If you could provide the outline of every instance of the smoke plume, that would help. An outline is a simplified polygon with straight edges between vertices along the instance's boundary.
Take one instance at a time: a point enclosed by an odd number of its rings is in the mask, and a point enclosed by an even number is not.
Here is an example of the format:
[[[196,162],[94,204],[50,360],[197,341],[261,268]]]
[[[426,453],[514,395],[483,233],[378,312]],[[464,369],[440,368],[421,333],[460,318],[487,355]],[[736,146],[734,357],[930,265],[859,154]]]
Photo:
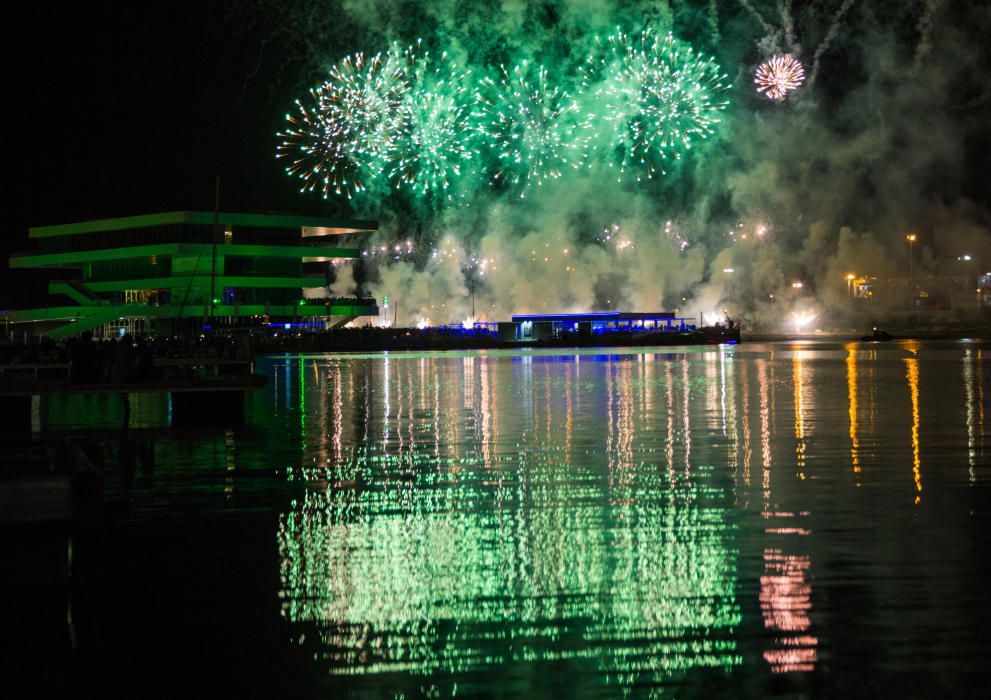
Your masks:
[[[595,98],[581,91],[575,76],[600,38],[618,29],[635,35],[645,28],[673,35],[715,58],[730,78],[729,105],[716,131],[651,181],[621,176],[603,160],[521,193],[485,182],[461,183],[454,199],[415,200],[382,187],[349,204],[351,213],[380,219],[382,228],[367,245],[370,250],[410,241],[400,255],[366,255],[364,291],[398,301],[397,323],[446,323],[470,317],[495,321],[515,312],[583,311],[600,309],[679,310],[684,316],[722,310],[749,323],[770,325],[795,310],[811,309],[819,315],[846,308],[850,274],[883,280],[904,276],[909,254],[905,233],[920,233],[913,255],[918,275],[935,274],[966,251],[978,265],[990,263],[986,185],[970,150],[980,143],[988,118],[987,55],[975,49],[991,28],[991,9],[881,0],[839,0],[797,4],[780,1],[622,2],[618,0],[470,1],[347,0],[283,5],[261,0],[252,7],[252,17],[272,28],[292,51],[304,86],[349,52],[379,52],[392,42],[411,43],[419,37],[480,77],[498,77],[499,66],[527,61],[546,66],[578,101]],[[778,103],[753,91],[753,71],[769,54],[785,47],[809,68],[809,82]],[[355,278],[345,275],[334,289],[339,292]]]

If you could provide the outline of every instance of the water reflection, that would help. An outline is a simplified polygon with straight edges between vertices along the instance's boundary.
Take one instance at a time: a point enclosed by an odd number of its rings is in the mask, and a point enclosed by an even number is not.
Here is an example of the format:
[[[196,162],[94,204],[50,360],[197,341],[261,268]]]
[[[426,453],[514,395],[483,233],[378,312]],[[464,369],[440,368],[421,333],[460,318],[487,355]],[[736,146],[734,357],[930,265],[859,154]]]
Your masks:
[[[774,673],[813,670],[817,659],[817,638],[811,634],[812,587],[808,580],[811,559],[810,555],[786,553],[784,548],[795,541],[798,549],[807,549],[808,545],[801,540],[812,534],[803,521],[811,514],[807,512],[765,512],[762,516],[770,522],[764,531],[775,545],[766,547],[763,552],[764,572],[760,579],[760,605],[766,628],[777,633],[768,649],[762,654]]]
[[[795,466],[798,477],[804,480],[805,476],[806,447],[806,408],[807,392],[805,384],[806,380],[804,359],[805,351],[796,348],[793,352],[792,369],[793,377],[795,436]]]
[[[150,664],[179,689],[192,658],[249,696],[260,671],[279,682],[282,696],[404,695],[806,697],[854,695],[957,697],[987,685],[987,577],[976,563],[989,546],[988,347],[980,343],[820,343],[665,350],[524,354],[498,352],[270,357],[259,363],[270,384],[248,398],[245,427],[168,429],[168,402],[162,397],[136,397],[126,412],[117,396],[45,397],[37,402],[41,441],[76,443],[104,475],[106,514],[88,537],[73,535],[72,657],[115,686],[147,683]],[[17,628],[32,631],[44,611],[9,593],[10,610],[27,610]],[[64,633],[64,597],[48,627]]]
[[[289,477],[307,486],[278,521],[283,616],[303,636],[320,639],[319,661],[331,674],[375,678],[397,673],[431,678],[432,687],[455,693],[476,674],[490,682],[505,670],[553,662],[575,675],[576,693],[610,686],[665,685],[715,667],[731,675],[758,662],[766,673],[800,675],[817,670],[828,633],[815,612],[829,613],[828,574],[838,555],[856,560],[862,551],[836,543],[850,509],[865,508],[866,519],[884,518],[874,507],[912,470],[916,505],[922,501],[923,426],[930,426],[920,379],[926,362],[911,345],[880,351],[849,343],[826,349],[804,346],[655,353],[459,354],[308,358],[308,391],[297,418],[305,456]],[[975,485],[984,462],[983,367],[979,348],[953,355],[956,399],[966,420],[966,480]],[[875,400],[907,384],[909,403]],[[834,529],[815,527],[817,517]]]
[[[771,465],[770,428],[771,420],[770,397],[770,382],[768,376],[768,362],[762,359],[757,359],[759,385],[760,407],[761,437],[762,479],[762,501],[765,509],[769,506],[770,492],[770,469]]]
[[[984,371],[982,350],[967,348],[963,354],[963,381],[966,398],[966,414],[968,477],[972,484],[976,481],[978,464],[977,457],[979,453],[983,453],[984,401]]]
[[[859,455],[858,422],[857,366],[856,362],[857,344],[851,343],[846,346],[847,354],[846,366],[847,370],[849,433],[851,446],[850,451],[852,468],[855,475],[860,474],[861,470]],[[859,487],[859,476],[857,483]]]
[[[912,460],[912,471],[916,494],[915,499],[916,505],[921,502],[922,483],[919,432],[920,423],[919,400],[919,362],[917,358],[912,357],[903,359],[906,365],[906,377],[908,384],[910,396],[912,421],[911,430]]]
[[[739,623],[731,488],[712,467],[698,467],[689,474],[687,417],[675,397],[691,403],[689,357],[664,362],[669,365],[661,376],[645,370],[637,357],[570,359],[557,363],[526,356],[521,363],[503,358],[430,358],[426,372],[435,376],[423,385],[423,359],[382,359],[382,378],[366,418],[325,427],[330,433],[341,434],[348,455],[328,468],[304,468],[300,477],[314,482],[328,472],[336,488],[311,489],[280,520],[284,613],[289,621],[318,623],[332,674],[453,673],[530,661],[593,661],[604,681],[632,675],[659,682],[667,673],[741,662],[731,630]],[[350,381],[340,376],[360,372],[364,363],[329,359],[328,384]],[[667,462],[654,454],[655,410],[668,428]],[[686,478],[673,479],[668,465],[683,452]],[[670,420],[681,413],[684,432],[675,438]],[[681,365],[679,387],[670,365]]]

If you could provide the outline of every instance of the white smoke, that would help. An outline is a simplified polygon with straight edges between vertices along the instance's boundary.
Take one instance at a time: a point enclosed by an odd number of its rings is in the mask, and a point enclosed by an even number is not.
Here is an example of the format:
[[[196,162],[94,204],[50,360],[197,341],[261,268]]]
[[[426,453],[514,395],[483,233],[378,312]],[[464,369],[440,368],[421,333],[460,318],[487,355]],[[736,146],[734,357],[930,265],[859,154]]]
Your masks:
[[[921,10],[893,0],[831,2],[825,14],[814,4],[775,0],[699,4],[578,0],[536,4],[513,0],[492,4],[458,2],[414,3],[401,0],[347,0],[338,4],[301,3],[292,11],[279,4],[274,16],[296,26],[302,56],[321,56],[321,66],[355,50],[378,50],[394,40],[408,43],[420,35],[481,75],[526,58],[573,77],[596,41],[619,27],[635,34],[645,22],[713,52],[735,83],[720,131],[670,167],[667,175],[650,182],[617,181],[615,170],[582,170],[519,194],[459,184],[458,206],[394,205],[385,189],[373,193],[361,214],[381,220],[380,241],[415,239],[420,253],[412,258],[368,265],[365,290],[399,304],[397,322],[412,326],[418,315],[437,323],[458,321],[471,314],[472,296],[478,319],[495,320],[524,311],[580,311],[607,308],[681,311],[686,315],[723,310],[758,324],[804,310],[811,294],[818,305],[842,307],[849,273],[885,278],[903,275],[907,257],[904,236],[908,230],[924,231],[915,250],[917,270],[932,270],[964,253],[988,256],[987,211],[967,202],[967,138],[984,124],[980,89],[966,99],[957,97],[958,85],[977,85],[988,63],[961,38],[979,36],[991,25],[989,12],[953,13],[938,0],[928,0]],[[798,55],[802,46],[813,47],[808,82],[781,104],[754,95],[751,67],[783,46]],[[627,246],[601,239],[602,230],[616,225]],[[894,25],[918,29],[918,41],[907,41]],[[340,274],[334,290],[348,288],[354,281]],[[560,81],[575,94],[575,79]]]

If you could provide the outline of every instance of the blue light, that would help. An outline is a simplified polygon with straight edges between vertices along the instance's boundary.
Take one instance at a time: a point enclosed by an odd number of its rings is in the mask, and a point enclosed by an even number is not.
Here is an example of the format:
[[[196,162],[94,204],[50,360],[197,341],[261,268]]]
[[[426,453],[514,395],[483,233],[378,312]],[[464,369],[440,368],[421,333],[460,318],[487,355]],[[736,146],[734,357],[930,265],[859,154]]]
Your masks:
[[[267,324],[267,326],[274,329],[287,330],[291,328],[316,328],[323,329],[325,324],[321,321],[311,321],[307,322],[294,322],[290,323],[280,322],[272,322]]]

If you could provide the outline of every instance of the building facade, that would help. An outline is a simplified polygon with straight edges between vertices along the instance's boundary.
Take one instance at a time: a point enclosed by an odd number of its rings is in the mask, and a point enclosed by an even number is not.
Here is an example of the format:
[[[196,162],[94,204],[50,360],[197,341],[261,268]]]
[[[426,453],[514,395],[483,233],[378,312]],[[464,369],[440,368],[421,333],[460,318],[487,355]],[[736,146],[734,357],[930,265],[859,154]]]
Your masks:
[[[672,312],[635,312],[599,311],[583,313],[520,314],[512,315],[512,330],[516,340],[527,340],[551,338],[567,333],[591,336],[599,336],[620,333],[630,334],[652,332],[683,332],[695,329],[694,319],[677,317]],[[511,329],[507,329],[502,334],[507,337]]]
[[[71,336],[90,329],[102,336],[122,330],[145,333],[171,333],[197,325],[211,329],[306,323],[310,325],[339,325],[359,317],[378,315],[374,299],[336,299],[329,296],[326,272],[327,262],[360,258],[359,249],[337,245],[336,236],[376,230],[375,222],[328,220],[324,218],[245,213],[180,211],[31,228],[28,236],[37,243],[37,251],[10,256],[11,269],[41,268],[52,272],[46,306],[9,312],[10,327],[55,338]]]

